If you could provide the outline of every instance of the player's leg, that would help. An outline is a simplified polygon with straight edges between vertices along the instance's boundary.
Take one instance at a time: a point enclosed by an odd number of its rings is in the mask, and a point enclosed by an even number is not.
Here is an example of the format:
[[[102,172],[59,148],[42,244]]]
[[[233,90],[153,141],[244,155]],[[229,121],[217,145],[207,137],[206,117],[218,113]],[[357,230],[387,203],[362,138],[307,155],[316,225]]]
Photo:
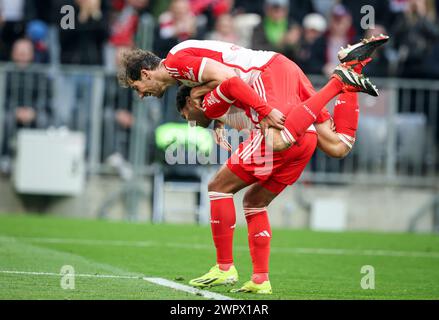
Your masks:
[[[333,117],[335,129],[334,131],[330,122],[325,120],[330,120],[330,116],[329,112],[321,112],[315,126],[318,134],[319,139],[318,144],[320,149],[330,156],[338,158],[344,158],[351,150],[355,142],[357,127],[358,129],[359,113],[360,113],[358,99],[358,94],[353,92],[347,92],[339,95],[335,103]],[[369,58],[354,64],[353,70],[361,75],[364,66],[372,60]]]
[[[233,242],[233,237],[236,220],[235,205],[234,207],[233,195],[240,190],[249,184],[244,181],[232,172],[227,165],[223,165],[214,177],[209,184],[208,189],[210,204],[210,219],[212,233],[217,255],[217,264],[221,270],[226,271],[233,265],[233,254],[232,250]]]
[[[379,35],[361,41],[361,42],[341,50],[338,54],[340,61],[343,63],[337,67],[329,83],[316,94],[312,96],[302,104],[293,108],[292,112],[288,114],[285,124],[286,129],[284,130],[286,139],[290,138],[291,145],[300,138],[306,130],[310,124],[314,122],[322,109],[335,95],[331,96],[331,92],[333,95],[335,89],[332,85],[333,80],[339,80],[342,85],[342,89],[340,93],[350,93],[363,92],[373,96],[378,96],[378,92],[375,86],[366,78],[362,74],[362,67],[371,61],[371,56],[374,51],[388,41],[389,37],[384,35]],[[353,100],[354,105],[359,103],[355,103],[356,95],[351,95],[347,94],[344,98],[349,100]],[[350,113],[351,123],[355,122],[355,115]]]
[[[233,292],[245,292],[263,294],[272,294],[271,285],[269,279],[269,267],[270,245],[272,234],[266,206],[267,207],[271,202],[287,185],[279,184],[280,188],[274,192],[267,189],[261,183],[254,183],[246,193],[243,200],[244,212],[248,228],[248,241],[253,268],[251,280],[245,283],[241,288],[233,290]]]
[[[207,287],[220,285],[235,284],[238,280],[238,273],[233,264],[233,237],[235,228],[236,220],[235,206],[233,200],[233,194],[252,183],[252,180],[245,181],[230,170],[226,163],[221,168],[212,179],[208,187],[210,202],[210,217],[212,236],[216,250],[217,262],[215,266],[211,268],[209,272],[197,278],[191,280],[188,284],[198,287]]]
[[[358,127],[359,115],[360,114],[358,98],[358,94],[354,92],[346,92],[339,95],[335,104],[333,118],[337,134],[342,142],[346,144],[351,149],[355,141],[356,133]],[[382,35],[375,38],[368,39],[363,46],[357,46],[357,54],[354,56],[355,50],[351,50],[350,54],[353,57],[357,56],[361,59],[365,54],[364,52],[367,48],[369,51],[387,41],[389,37]],[[361,60],[353,65],[353,69],[356,73],[361,74],[364,66],[372,60],[371,58],[366,58],[365,60]],[[371,48],[366,47],[369,43]]]
[[[262,96],[266,99],[269,104],[277,108],[287,116],[285,123],[285,129],[280,132],[273,128],[267,130],[267,144],[271,147],[273,151],[281,151],[289,147],[303,135],[316,120],[321,111],[329,101],[342,92],[359,91],[365,92],[369,89],[368,93],[373,95],[376,91],[372,84],[360,74],[349,68],[340,66],[334,71],[334,75],[322,89],[316,93],[309,80],[295,63],[283,56],[278,56],[266,69],[255,83],[255,91],[262,92]]]
[[[336,68],[331,79],[322,89],[305,101],[293,107],[287,117],[285,123],[285,128],[282,132],[282,137],[291,144],[292,144],[299,140],[311,125],[316,121],[317,117],[326,104],[332,99],[342,92],[365,92],[374,96],[378,95],[376,89],[369,80],[363,77],[350,68],[341,65]]]
[[[337,134],[342,142],[344,143],[351,149],[355,141],[356,133],[358,127],[359,113],[359,108],[358,97],[357,93],[350,93],[342,93],[337,99],[335,104],[333,116],[335,126]]]
[[[271,293],[271,286],[268,275],[269,270],[270,243],[272,235],[266,207],[270,204],[272,200],[284,190],[287,186],[292,184],[298,179],[305,168],[315,150],[317,142],[317,137],[315,133],[307,133],[299,143],[287,150],[276,154],[278,157],[274,161],[282,161],[284,165],[277,167],[269,179],[258,183],[251,186],[244,196],[243,205],[248,227],[248,239],[253,267],[252,279],[244,284],[242,288],[232,291],[235,292],[266,293]]]

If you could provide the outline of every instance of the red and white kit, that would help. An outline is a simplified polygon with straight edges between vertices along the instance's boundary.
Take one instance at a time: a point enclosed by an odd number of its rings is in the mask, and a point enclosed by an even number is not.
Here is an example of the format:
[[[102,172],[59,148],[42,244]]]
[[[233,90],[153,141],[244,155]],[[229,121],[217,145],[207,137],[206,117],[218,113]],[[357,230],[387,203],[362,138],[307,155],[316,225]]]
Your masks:
[[[304,101],[316,93],[314,88],[303,72],[295,63],[278,53],[267,51],[256,51],[240,47],[230,43],[215,41],[207,41],[189,40],[179,44],[173,48],[163,62],[170,75],[184,84],[190,86],[195,86],[203,84],[203,72],[207,57],[233,68],[238,77],[257,93],[255,98],[247,103],[241,99],[233,100],[228,93],[241,85],[230,81],[222,84],[204,97],[203,106],[206,116],[212,119],[218,119],[237,129],[241,129],[258,126],[259,121],[263,118],[275,107],[287,116],[292,107]],[[276,193],[281,192],[284,188],[297,180],[314,153],[317,142],[317,138],[314,126],[310,126],[305,134],[292,147],[282,152],[272,152],[265,150],[265,139],[258,130],[254,130],[248,139],[242,143],[227,163],[228,167],[245,182],[251,184],[257,181],[269,190]],[[329,114],[325,108],[316,121],[322,122],[329,118]],[[290,135],[288,129],[282,131],[282,135]]]

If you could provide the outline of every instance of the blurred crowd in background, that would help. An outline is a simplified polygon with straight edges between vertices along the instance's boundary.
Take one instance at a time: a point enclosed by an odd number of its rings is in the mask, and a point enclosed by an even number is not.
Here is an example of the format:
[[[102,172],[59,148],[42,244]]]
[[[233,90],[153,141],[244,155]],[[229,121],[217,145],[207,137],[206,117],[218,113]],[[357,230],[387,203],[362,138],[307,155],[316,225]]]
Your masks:
[[[211,39],[231,42],[254,49],[273,50],[282,53],[294,61],[309,75],[329,75],[338,62],[337,53],[340,48],[375,34],[385,33],[391,35],[390,43],[377,51],[374,57],[374,63],[367,66],[366,73],[371,76],[439,79],[439,0],[43,0],[0,0],[0,62],[12,62],[16,68],[6,75],[5,114],[5,129],[4,136],[8,137],[19,127],[45,127],[49,124],[74,128],[81,127],[71,121],[87,121],[90,115],[91,87],[93,79],[86,75],[66,76],[51,84],[52,79],[41,75],[29,76],[28,67],[35,64],[62,65],[96,65],[112,71],[116,70],[118,57],[122,51],[137,46],[135,38],[144,16],[154,20],[152,50],[163,58],[174,45],[188,39]],[[128,133],[133,123],[131,92],[118,87],[115,75],[105,77],[104,111],[103,116],[112,119],[104,137],[115,133],[114,126],[123,133]],[[75,29],[62,29],[60,23],[66,12],[61,13],[61,8],[67,4],[75,8]],[[374,28],[363,30],[361,22],[370,7],[374,9],[374,22]],[[1,148],[2,155],[11,153],[8,139],[3,140]],[[127,134],[117,134],[123,141],[119,144],[126,146]],[[55,89],[57,85],[63,86],[61,90]],[[88,130],[87,124],[81,129]],[[79,117],[71,117],[76,112]]]

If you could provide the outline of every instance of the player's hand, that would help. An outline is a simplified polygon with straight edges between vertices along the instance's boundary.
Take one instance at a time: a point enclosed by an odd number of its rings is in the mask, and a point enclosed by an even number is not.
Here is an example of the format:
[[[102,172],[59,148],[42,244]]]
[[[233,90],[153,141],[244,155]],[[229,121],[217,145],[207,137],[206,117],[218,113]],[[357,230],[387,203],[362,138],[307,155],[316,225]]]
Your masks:
[[[260,125],[262,133],[265,135],[266,131],[269,127],[273,127],[279,129],[279,130],[283,130],[284,128],[283,124],[284,124],[286,118],[284,114],[278,110],[274,108],[273,108],[271,112],[264,118],[260,121]]]
[[[215,142],[222,148],[228,151],[232,151],[232,147],[228,141],[227,142],[227,138],[225,134],[224,123],[220,122],[222,121],[215,120],[214,125],[214,134]]]
[[[202,101],[204,97],[205,94],[211,91],[211,89],[206,85],[200,85],[202,86],[193,87],[191,90],[190,95],[190,99],[195,107],[199,109],[203,108],[202,107]]]
[[[216,86],[220,84],[218,81],[210,81],[202,85],[198,86],[192,88],[190,94],[191,99],[202,99],[204,95],[213,90]]]
[[[190,98],[191,102],[192,102],[193,106],[199,109],[202,109],[202,98]]]

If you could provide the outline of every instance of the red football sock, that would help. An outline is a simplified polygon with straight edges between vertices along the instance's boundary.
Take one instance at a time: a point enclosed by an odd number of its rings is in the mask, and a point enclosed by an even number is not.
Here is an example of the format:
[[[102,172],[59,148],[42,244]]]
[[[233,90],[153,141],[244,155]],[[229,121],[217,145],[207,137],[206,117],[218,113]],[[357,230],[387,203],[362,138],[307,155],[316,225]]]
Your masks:
[[[353,69],[356,73],[361,74],[363,70],[363,68],[373,59],[369,57],[370,58],[365,59],[365,60],[360,62],[355,65],[354,65]]]
[[[286,138],[292,143],[294,142],[292,136],[296,142],[316,120],[321,111],[329,101],[339,94],[341,93],[343,85],[341,81],[335,78],[331,78],[329,82],[320,90],[314,95],[302,103],[293,107],[286,117],[284,133]]]
[[[347,136],[353,139],[355,138],[356,132],[358,127],[359,113],[359,108],[358,97],[357,93],[350,92],[346,93],[340,94],[335,104],[333,117],[335,126],[336,128],[336,132]]]
[[[209,192],[210,203],[211,207],[211,228],[217,256],[217,262],[222,270],[227,271],[233,263],[233,236],[235,227],[236,219],[235,209],[233,199],[233,194],[228,194],[216,192]]]
[[[269,280],[268,273],[254,273],[251,278],[254,283],[259,284],[264,283],[262,282],[267,281]]]
[[[222,264],[224,263],[219,263],[219,269],[223,271],[227,271],[231,268],[230,267],[234,265],[233,263],[228,263]]]
[[[261,283],[266,280],[268,280],[269,264],[270,246],[271,236],[272,238],[270,225],[266,208],[244,208],[244,211],[248,227],[248,239],[253,268],[253,275],[252,280],[257,283]]]

